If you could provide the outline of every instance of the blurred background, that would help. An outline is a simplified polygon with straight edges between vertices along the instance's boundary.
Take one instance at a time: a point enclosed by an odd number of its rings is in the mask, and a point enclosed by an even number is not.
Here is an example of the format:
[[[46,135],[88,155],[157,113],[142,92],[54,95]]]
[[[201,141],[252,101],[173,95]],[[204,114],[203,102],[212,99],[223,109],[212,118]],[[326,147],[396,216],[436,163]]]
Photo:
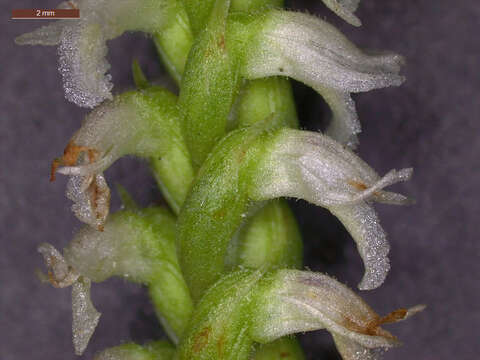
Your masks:
[[[480,288],[480,245],[477,234],[480,218],[480,78],[478,68],[480,60],[480,5],[477,0],[390,0],[363,0],[357,13],[364,26],[355,28],[341,21],[318,0],[290,0],[289,8],[307,9],[334,24],[361,48],[393,50],[407,57],[406,82],[402,87],[379,90],[354,96],[363,129],[360,139],[359,155],[382,175],[392,168],[415,167],[415,175],[411,181],[394,188],[417,199],[417,204],[409,207],[377,206],[382,223],[390,238],[392,270],[381,289],[360,293],[379,313],[384,314],[398,308],[423,303],[429,305],[426,311],[411,320],[387,327],[404,342],[404,346],[386,352],[385,360],[413,359],[426,360],[477,359],[480,352]],[[69,211],[70,202],[64,195],[66,179],[60,175],[55,183],[48,182],[50,161],[59,155],[87,112],[66,101],[57,67],[56,47],[15,47],[13,38],[46,23],[32,20],[9,20],[11,9],[39,7],[39,2],[32,0],[10,1],[2,0],[0,74],[0,137],[1,159],[0,182],[0,230],[1,234],[0,275],[0,360],[39,359],[91,359],[97,351],[131,340],[141,343],[163,336],[144,288],[116,279],[92,286],[93,304],[104,315],[83,357],[74,356],[71,340],[70,289],[55,289],[38,281],[33,271],[44,266],[36,248],[41,242],[50,242],[60,249],[67,245],[80,224]],[[352,240],[337,220],[326,211],[301,201],[292,201],[305,238],[305,265],[312,270],[326,272],[355,289],[364,269]],[[136,57],[149,78],[167,81],[150,39],[139,33],[124,35],[108,44],[115,94],[133,87],[130,63]],[[145,163],[135,158],[122,158],[105,173],[109,184],[123,184],[141,204],[162,203],[161,197]],[[302,127],[309,129],[322,129],[330,112],[319,96],[301,84],[295,83],[294,87]],[[308,359],[339,359],[330,336],[325,330],[302,335]],[[59,0],[42,0],[41,8],[54,8]],[[118,196],[113,192],[112,210],[119,208]]]

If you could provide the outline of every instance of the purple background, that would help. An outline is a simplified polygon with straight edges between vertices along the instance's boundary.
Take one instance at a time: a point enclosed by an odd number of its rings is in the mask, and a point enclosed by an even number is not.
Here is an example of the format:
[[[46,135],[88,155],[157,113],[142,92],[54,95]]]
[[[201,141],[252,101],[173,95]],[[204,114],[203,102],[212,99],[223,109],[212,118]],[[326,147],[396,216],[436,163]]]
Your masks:
[[[480,160],[479,65],[480,55],[479,29],[480,7],[477,0],[390,0],[363,0],[358,13],[365,26],[358,29],[342,23],[317,0],[291,2],[292,7],[307,8],[334,23],[361,47],[393,50],[406,56],[408,62],[405,71],[408,80],[402,87],[375,91],[355,96],[362,125],[360,155],[382,174],[392,168],[414,166],[416,173],[410,182],[398,185],[397,189],[416,198],[417,204],[411,207],[376,206],[390,238],[392,271],[381,289],[361,294],[381,314],[401,307],[426,302],[428,310],[409,321],[388,327],[406,344],[387,353],[385,360],[414,359],[428,360],[475,359],[480,351],[479,266],[480,245],[477,234],[480,218]],[[52,47],[17,47],[12,38],[45,23],[31,20],[15,21],[8,20],[12,8],[39,6],[34,0],[2,1],[0,75],[1,90],[0,107],[1,130],[0,213],[1,245],[0,262],[0,359],[75,359],[71,343],[70,289],[58,290],[39,283],[32,272],[43,263],[35,247],[42,242],[49,242],[61,249],[68,243],[79,224],[69,211],[70,202],[64,197],[65,179],[61,177],[53,185],[48,182],[50,161],[60,154],[86,112],[65,101],[57,68],[56,49]],[[143,342],[160,336],[161,332],[144,289],[117,279],[93,286],[93,301],[103,316],[83,359],[91,359],[96,351],[130,340]],[[327,272],[353,287],[359,282],[363,269],[351,238],[327,211],[293,200],[306,240],[306,265],[313,270]],[[130,63],[136,57],[150,78],[159,78],[163,72],[150,41],[142,34],[127,34],[109,43],[109,53],[116,93],[131,87]],[[118,161],[106,174],[110,184],[121,183],[144,205],[161,200],[145,163],[136,159],[126,158]],[[304,85],[294,84],[303,127],[318,129],[329,112],[319,97]],[[319,330],[302,337],[310,359],[338,359],[328,333]],[[42,7],[54,7],[58,1],[42,1]],[[118,208],[118,199],[114,195],[113,208]]]

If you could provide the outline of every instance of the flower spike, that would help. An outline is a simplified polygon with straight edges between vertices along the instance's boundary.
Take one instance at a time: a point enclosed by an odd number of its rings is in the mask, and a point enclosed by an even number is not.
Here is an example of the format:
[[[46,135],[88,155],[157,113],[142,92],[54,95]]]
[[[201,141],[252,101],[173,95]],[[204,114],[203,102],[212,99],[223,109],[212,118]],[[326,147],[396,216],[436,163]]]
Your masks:
[[[390,53],[370,55],[360,50],[333,26],[313,16],[301,13],[274,10],[265,17],[258,33],[254,35],[251,47],[246,52],[246,60],[243,72],[247,78],[253,79],[271,76],[288,76],[309,85],[325,98],[333,113],[333,119],[326,133],[341,143],[354,147],[357,142],[356,136],[360,131],[360,125],[350,93],[364,92],[374,89],[401,85],[405,78],[399,74],[403,60],[401,56]]]
[[[376,213],[370,203],[374,201],[400,205],[410,204],[411,200],[402,195],[385,191],[382,189],[397,182],[406,181],[412,176],[412,169],[392,170],[382,177],[350,150],[328,137],[318,133],[293,130],[280,130],[274,143],[259,166],[258,175],[251,195],[253,199],[262,200],[285,196],[303,199],[328,209],[343,223],[355,241],[365,266],[365,274],[358,288],[363,290],[374,289],[382,284],[390,268],[388,257],[389,245]]]
[[[111,76],[108,72],[110,65],[106,58],[108,50],[106,42],[119,36],[126,31],[140,31],[148,33],[155,33],[161,31],[165,22],[167,5],[165,1],[145,0],[140,1],[128,0],[121,1],[111,0],[80,0],[73,5],[80,10],[80,19],[59,20],[16,38],[16,43],[20,45],[58,45],[59,61],[59,70],[62,76],[66,98],[79,106],[92,108],[107,99],[112,99],[111,88],[112,90]],[[63,2],[60,7],[65,7]]]

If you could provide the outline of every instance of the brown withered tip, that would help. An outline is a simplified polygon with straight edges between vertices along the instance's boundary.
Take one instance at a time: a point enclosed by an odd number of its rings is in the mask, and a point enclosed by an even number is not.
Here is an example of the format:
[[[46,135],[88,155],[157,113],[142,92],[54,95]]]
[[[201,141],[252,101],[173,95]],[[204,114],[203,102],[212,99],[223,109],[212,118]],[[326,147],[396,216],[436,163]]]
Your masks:
[[[56,180],[55,174],[57,170],[60,165],[65,166],[73,166],[77,165],[78,158],[82,152],[86,152],[88,155],[88,159],[90,163],[94,162],[99,151],[85,146],[80,146],[76,145],[73,141],[70,141],[65,148],[62,157],[54,159],[52,162],[50,173],[50,183]]]
[[[52,161],[50,172],[50,182],[54,182],[56,180],[56,176],[55,176],[57,168],[61,165],[61,160],[57,158]]]
[[[396,339],[396,337],[392,335],[388,332],[380,328],[381,325],[390,323],[394,323],[404,319],[407,316],[408,310],[403,308],[400,308],[390,313],[383,317],[379,317],[367,325],[365,333],[369,335],[376,336],[383,336],[389,338]]]

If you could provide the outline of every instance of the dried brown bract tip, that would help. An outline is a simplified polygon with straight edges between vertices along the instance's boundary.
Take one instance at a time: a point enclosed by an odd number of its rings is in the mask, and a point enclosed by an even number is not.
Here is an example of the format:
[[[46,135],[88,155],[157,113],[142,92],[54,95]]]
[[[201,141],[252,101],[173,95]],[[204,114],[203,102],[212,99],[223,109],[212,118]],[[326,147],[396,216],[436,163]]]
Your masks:
[[[102,231],[109,212],[110,194],[110,190],[102,174],[87,171],[85,174],[73,175],[70,179],[67,188],[67,197],[74,201],[72,209],[76,216],[82,221]],[[93,148],[85,146],[79,146],[72,140],[67,145],[61,158],[55,159],[52,163],[51,170],[50,181],[55,181],[55,172],[74,167],[79,165],[84,168],[96,163],[99,157],[100,152]],[[59,166],[65,166],[60,169]]]
[[[58,250],[55,249],[51,244],[43,243],[38,248],[38,250],[42,255],[48,270],[46,277],[43,273],[38,274],[43,279],[47,281],[56,288],[62,288],[70,286],[76,281],[80,275],[68,264]]]
[[[78,146],[72,141],[70,141],[65,148],[63,156],[54,160],[53,161],[51,166],[50,179],[51,182],[55,181],[55,175],[59,166],[73,166],[77,165],[79,157],[82,153],[86,153],[90,164],[94,162],[98,155],[98,151],[94,149],[83,146]]]

